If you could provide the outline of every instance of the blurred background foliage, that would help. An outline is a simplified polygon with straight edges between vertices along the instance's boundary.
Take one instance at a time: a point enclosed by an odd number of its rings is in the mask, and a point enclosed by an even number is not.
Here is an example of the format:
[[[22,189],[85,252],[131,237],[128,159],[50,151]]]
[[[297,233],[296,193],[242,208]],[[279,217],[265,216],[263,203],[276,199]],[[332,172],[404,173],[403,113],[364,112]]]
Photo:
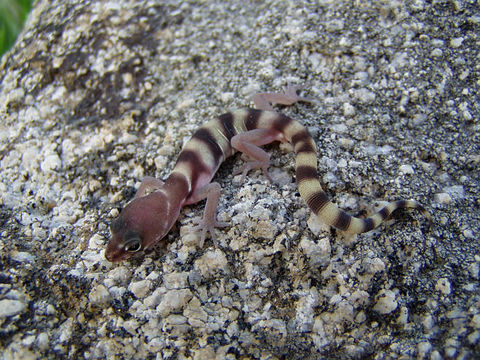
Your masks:
[[[33,0],[0,0],[0,56],[10,49],[21,30],[30,10]]]

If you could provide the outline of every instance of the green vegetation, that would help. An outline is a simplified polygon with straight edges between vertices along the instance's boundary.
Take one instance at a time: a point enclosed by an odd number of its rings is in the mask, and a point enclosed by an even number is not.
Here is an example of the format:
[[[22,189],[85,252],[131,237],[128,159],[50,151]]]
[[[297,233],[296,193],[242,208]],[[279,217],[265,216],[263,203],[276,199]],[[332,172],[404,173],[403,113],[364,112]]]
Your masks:
[[[0,0],[0,56],[12,46],[18,34],[21,30],[24,22],[31,8],[32,0]]]

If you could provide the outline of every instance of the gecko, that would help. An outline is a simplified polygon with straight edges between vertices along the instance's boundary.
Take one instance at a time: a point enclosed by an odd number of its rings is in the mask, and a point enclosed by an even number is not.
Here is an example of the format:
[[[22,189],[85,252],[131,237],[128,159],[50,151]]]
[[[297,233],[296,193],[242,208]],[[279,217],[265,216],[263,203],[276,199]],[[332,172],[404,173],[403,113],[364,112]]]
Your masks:
[[[105,258],[112,262],[118,262],[132,257],[159,244],[176,222],[183,207],[207,199],[203,214],[191,231],[201,231],[199,247],[202,248],[208,231],[215,246],[219,246],[213,228],[227,226],[227,223],[217,221],[216,213],[221,191],[220,185],[212,179],[222,163],[227,158],[240,151],[249,158],[234,175],[242,173],[242,182],[250,170],[259,168],[263,170],[266,176],[270,180],[267,169],[270,162],[270,155],[260,147],[275,141],[292,143],[295,154],[295,166],[297,186],[300,194],[314,214],[324,223],[348,234],[357,234],[370,231],[378,226],[397,209],[410,208],[418,210],[431,222],[430,214],[415,200],[400,200],[389,203],[379,211],[366,218],[360,218],[349,215],[332,202],[321,186],[317,172],[317,153],[315,141],[301,123],[274,110],[273,105],[292,105],[299,101],[312,102],[311,98],[301,97],[297,93],[303,86],[289,86],[284,89],[284,93],[266,93],[256,94],[253,99],[256,108],[248,108],[230,111],[207,122],[196,131],[184,146],[171,173],[164,182],[152,177],[146,177],[142,182],[133,200],[127,204],[110,226],[112,235],[105,250]]]

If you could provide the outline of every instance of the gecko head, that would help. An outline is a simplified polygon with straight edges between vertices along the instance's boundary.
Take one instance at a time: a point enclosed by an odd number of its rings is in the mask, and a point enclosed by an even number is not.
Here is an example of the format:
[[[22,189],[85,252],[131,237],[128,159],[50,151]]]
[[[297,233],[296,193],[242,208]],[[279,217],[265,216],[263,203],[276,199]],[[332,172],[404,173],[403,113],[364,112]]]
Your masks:
[[[138,255],[157,244],[168,232],[177,218],[180,208],[173,210],[169,201],[163,192],[154,192],[146,196],[135,199],[126,206],[121,212],[118,218],[112,222],[111,227],[112,236],[108,243],[105,253],[106,259],[112,262],[118,262]],[[169,220],[173,215],[174,221]],[[172,214],[172,211],[177,212],[177,214]]]

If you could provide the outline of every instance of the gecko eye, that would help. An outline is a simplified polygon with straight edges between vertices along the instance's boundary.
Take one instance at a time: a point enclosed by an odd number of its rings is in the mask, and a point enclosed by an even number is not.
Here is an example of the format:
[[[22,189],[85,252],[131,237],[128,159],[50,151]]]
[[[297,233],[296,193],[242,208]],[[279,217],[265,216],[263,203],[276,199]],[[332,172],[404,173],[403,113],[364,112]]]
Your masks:
[[[124,245],[124,250],[128,252],[133,253],[138,252],[142,247],[141,239],[139,238],[135,238],[130,240]]]
[[[140,251],[142,248],[142,237],[137,231],[129,230],[127,231],[126,231],[123,237],[124,241],[124,244],[123,249],[128,252],[133,253]]]

